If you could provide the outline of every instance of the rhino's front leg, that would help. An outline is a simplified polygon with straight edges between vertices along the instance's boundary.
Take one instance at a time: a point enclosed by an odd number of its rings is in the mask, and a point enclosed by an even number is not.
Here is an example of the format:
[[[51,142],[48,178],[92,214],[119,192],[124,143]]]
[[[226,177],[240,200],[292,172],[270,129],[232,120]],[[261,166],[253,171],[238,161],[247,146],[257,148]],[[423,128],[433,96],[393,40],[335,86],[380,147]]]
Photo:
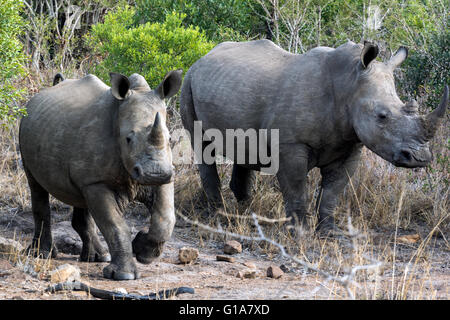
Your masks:
[[[335,229],[334,216],[334,210],[337,204],[338,198],[347,184],[350,178],[355,171],[359,162],[361,153],[361,145],[358,144],[352,149],[346,157],[320,168],[322,177],[320,193],[316,203],[316,209],[319,213],[318,230],[325,232]]]
[[[296,224],[301,226],[307,224],[307,194],[306,189],[308,166],[308,149],[306,146],[297,144],[280,144],[279,160],[279,169],[277,176],[283,196],[284,200],[286,215],[287,217],[291,217],[291,225]]]
[[[104,277],[116,280],[130,280],[137,279],[139,276],[136,265],[133,258],[131,240],[131,234],[129,228],[124,219],[118,205],[114,192],[106,186],[102,184],[94,184],[84,188],[83,192],[90,212],[106,241],[108,246],[111,257],[111,263],[103,269],[103,273]]]
[[[136,259],[140,262],[146,264],[150,263],[160,256],[163,250],[164,243],[170,239],[175,223],[174,194],[174,183],[170,183],[154,187],[153,200],[153,204],[150,225],[149,229],[147,233],[140,231],[136,236],[132,243],[133,251],[136,255]]]

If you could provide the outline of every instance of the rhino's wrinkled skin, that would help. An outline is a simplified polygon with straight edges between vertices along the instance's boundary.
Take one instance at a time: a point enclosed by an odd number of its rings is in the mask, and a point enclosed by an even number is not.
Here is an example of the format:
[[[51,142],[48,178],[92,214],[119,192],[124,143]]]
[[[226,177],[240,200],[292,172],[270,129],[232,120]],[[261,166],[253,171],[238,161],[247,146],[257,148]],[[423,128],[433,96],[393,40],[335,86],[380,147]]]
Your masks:
[[[35,95],[27,105],[28,115],[22,119],[20,126],[20,149],[31,192],[32,206],[35,224],[35,233],[30,250],[38,247],[40,253],[47,255],[51,252],[55,255],[56,251],[52,243],[50,219],[49,194],[74,207],[72,225],[79,234],[83,242],[81,261],[112,261],[103,271],[105,277],[120,280],[134,279],[139,276],[133,257],[134,252],[139,262],[148,263],[161,254],[164,242],[170,238],[175,222],[173,198],[172,160],[168,130],[165,124],[166,110],[164,99],[174,95],[181,87],[181,69],[168,73],[157,89],[151,90],[144,78],[137,74],[128,77],[111,72],[111,89],[92,74],[78,80],[68,79]],[[151,212],[149,232],[140,232],[132,242],[130,231],[122,215],[127,204],[134,199],[144,203]],[[110,256],[102,246],[96,232],[95,224],[99,227],[108,245]]]
[[[417,104],[414,100],[405,104],[398,98],[395,89],[393,71],[407,56],[407,49],[402,47],[385,63],[377,61],[378,47],[370,42],[359,44],[349,42],[337,48],[317,47],[302,55],[290,54],[266,39],[241,43],[227,42],[220,44],[193,65],[186,74],[181,92],[181,114],[184,126],[193,135],[194,120],[202,121],[202,129],[218,128],[226,136],[225,129],[279,129],[279,168],[277,176],[285,203],[286,213],[300,223],[305,223],[307,213],[306,184],[308,171],[315,167],[319,167],[322,176],[321,192],[318,198],[319,228],[325,230],[334,229],[333,212],[339,195],[347,184],[359,161],[361,149],[363,145],[394,165],[405,167],[423,167],[433,160],[428,144],[445,112],[448,104],[448,87],[446,87],[440,106],[431,114],[424,116],[417,115]],[[262,167],[234,164],[230,187],[239,201],[250,197],[255,171]],[[209,165],[204,163],[199,165],[202,182],[211,210],[222,207],[220,183],[215,164]]]

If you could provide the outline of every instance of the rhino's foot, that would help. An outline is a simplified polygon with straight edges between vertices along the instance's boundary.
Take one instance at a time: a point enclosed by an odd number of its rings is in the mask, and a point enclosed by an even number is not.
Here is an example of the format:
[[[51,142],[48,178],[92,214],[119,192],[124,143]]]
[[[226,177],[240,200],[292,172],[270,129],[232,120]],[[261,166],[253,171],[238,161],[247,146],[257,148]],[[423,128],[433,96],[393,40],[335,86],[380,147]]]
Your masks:
[[[53,259],[57,257],[58,251],[56,247],[52,244],[48,245],[40,245],[38,241],[33,241],[33,243],[26,249],[26,253],[31,256],[46,259],[52,258]]]
[[[89,254],[82,251],[81,255],[80,256],[80,261],[85,262],[109,262],[111,261],[111,257],[109,253],[99,253],[101,252],[89,253]]]
[[[212,220],[213,221],[215,225],[219,225],[226,224],[231,221],[232,221],[232,215],[227,214],[226,210],[222,207],[209,207],[209,208],[203,211],[200,216],[201,220],[205,221],[209,224]]]
[[[141,276],[140,275],[134,262],[133,262],[122,265],[123,264],[112,263],[107,266],[103,269],[103,276],[106,278],[114,280],[133,280],[137,279]]]
[[[284,228],[287,235],[292,239],[299,241],[303,239],[308,238],[310,237],[312,233],[310,227],[306,224],[286,224]]]
[[[150,239],[149,238],[147,233],[140,231],[134,239],[132,243],[133,253],[135,253],[137,261],[144,264],[149,264],[153,262],[157,258],[162,254],[163,248],[165,242],[156,242]]]
[[[321,238],[332,238],[341,237],[343,234],[342,230],[338,228],[334,222],[329,222],[327,223],[323,222],[319,223],[319,224],[316,229],[316,234]]]
[[[87,262],[109,262],[111,261],[111,257],[107,250],[106,250],[99,244],[87,245],[83,244],[83,247],[80,256],[80,261]]]

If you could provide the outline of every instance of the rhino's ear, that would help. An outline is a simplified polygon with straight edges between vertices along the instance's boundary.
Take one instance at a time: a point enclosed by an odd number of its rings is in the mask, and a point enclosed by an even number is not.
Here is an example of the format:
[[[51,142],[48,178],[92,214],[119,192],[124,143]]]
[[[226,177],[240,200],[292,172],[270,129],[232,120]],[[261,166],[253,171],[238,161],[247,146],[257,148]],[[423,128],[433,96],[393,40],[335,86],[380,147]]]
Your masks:
[[[122,100],[126,98],[130,93],[130,82],[128,78],[128,77],[118,73],[112,73],[111,71],[110,76],[111,88],[111,92],[114,97],[119,100]]]
[[[401,46],[394,55],[388,60],[387,65],[393,70],[396,68],[407,58],[408,54],[408,48]]]
[[[370,63],[376,58],[379,52],[379,49],[377,45],[367,41],[364,41],[364,48],[362,49],[361,56],[360,55],[362,66],[366,69]]]
[[[177,93],[181,86],[182,80],[182,69],[177,69],[179,70],[174,70],[167,73],[162,81],[155,90],[158,96],[162,99],[169,98],[175,94]]]

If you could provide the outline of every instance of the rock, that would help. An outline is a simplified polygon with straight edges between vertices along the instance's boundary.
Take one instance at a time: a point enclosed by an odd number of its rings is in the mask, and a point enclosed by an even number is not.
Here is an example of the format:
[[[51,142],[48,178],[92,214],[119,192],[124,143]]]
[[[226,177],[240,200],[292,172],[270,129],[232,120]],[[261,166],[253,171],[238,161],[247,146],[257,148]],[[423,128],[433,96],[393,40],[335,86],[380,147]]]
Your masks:
[[[217,261],[223,261],[233,263],[235,262],[235,258],[227,256],[221,255],[217,255],[216,257]]]
[[[65,264],[58,267],[54,270],[49,273],[50,277],[50,281],[53,283],[66,282],[81,281],[80,270],[77,266],[74,266],[69,264]]]
[[[243,265],[251,269],[256,269],[256,265],[254,263],[250,262],[244,262]]]
[[[0,236],[0,256],[4,256],[5,258],[9,258],[10,255],[15,255],[21,251],[23,250],[23,246],[18,242],[14,240],[5,238]]]
[[[126,295],[128,294],[127,290],[125,288],[121,287],[117,288],[116,288],[112,291]]]
[[[281,278],[284,273],[279,267],[275,266],[271,265],[273,266],[269,266],[269,268],[267,270],[267,277],[273,278],[276,279]]]
[[[80,255],[82,247],[82,242],[78,234],[74,230],[72,226],[70,221],[63,221],[55,224],[53,228],[53,240],[55,245],[59,252],[74,255]]]
[[[199,254],[198,250],[194,248],[190,248],[184,247],[179,250],[179,258],[180,262],[185,264],[190,263],[194,261],[198,258]]]
[[[421,239],[419,234],[414,234],[410,235],[406,235],[398,237],[397,240],[398,243],[409,244],[415,243],[419,241]]]
[[[280,269],[285,273],[287,273],[292,272],[290,270],[286,265],[282,264],[280,267]]]
[[[224,253],[232,255],[233,254],[241,253],[242,251],[242,246],[239,242],[234,240],[229,240],[231,241],[227,241],[224,246]]]
[[[255,279],[256,277],[256,270],[252,270],[248,269],[247,270],[243,270],[238,272],[237,277],[242,279],[246,278],[247,279]]]

